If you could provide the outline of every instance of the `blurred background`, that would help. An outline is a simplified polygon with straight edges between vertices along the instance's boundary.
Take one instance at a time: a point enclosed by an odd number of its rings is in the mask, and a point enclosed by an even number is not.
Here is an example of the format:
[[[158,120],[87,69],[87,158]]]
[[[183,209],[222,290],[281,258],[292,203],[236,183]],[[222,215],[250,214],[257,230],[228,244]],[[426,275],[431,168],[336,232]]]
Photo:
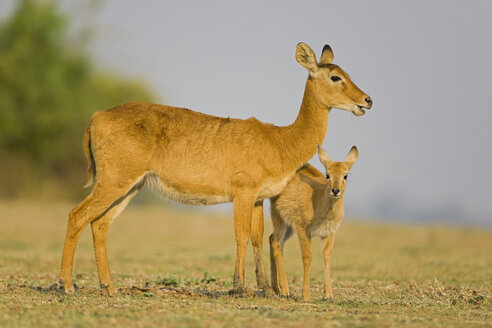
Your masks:
[[[333,160],[342,160],[352,145],[358,145],[360,158],[352,170],[346,197],[346,214],[351,217],[413,222],[443,222],[462,225],[492,226],[492,178],[490,145],[492,114],[490,107],[492,66],[492,2],[483,0],[471,1],[440,0],[434,1],[247,1],[242,2],[222,1],[84,1],[2,0],[0,4],[0,186],[0,197],[7,201],[17,199],[69,201],[75,205],[89,191],[80,187],[85,183],[86,163],[82,149],[82,136],[93,112],[109,108],[127,101],[149,101],[187,108],[213,115],[246,118],[253,116],[264,122],[285,125],[294,122],[299,109],[308,72],[295,61],[295,47],[300,40],[308,43],[319,57],[323,44],[331,44],[337,64],[350,74],[354,82],[374,100],[374,107],[362,118],[337,109],[332,110],[324,146]],[[210,208],[219,211],[230,210],[229,204]],[[318,168],[323,168],[316,157],[310,161]],[[148,195],[137,201],[155,198]]]

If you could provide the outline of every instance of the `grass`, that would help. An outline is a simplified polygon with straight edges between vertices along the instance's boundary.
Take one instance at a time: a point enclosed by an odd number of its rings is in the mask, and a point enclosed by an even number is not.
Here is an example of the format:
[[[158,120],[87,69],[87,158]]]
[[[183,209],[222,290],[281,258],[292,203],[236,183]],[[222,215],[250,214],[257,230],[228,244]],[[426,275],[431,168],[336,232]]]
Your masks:
[[[311,302],[301,301],[302,264],[295,237],[285,245],[285,265],[293,297],[289,299],[265,298],[253,293],[245,298],[226,295],[231,286],[235,254],[235,241],[231,216],[214,214],[209,211],[131,206],[114,222],[108,237],[108,253],[114,282],[119,292],[114,298],[103,297],[99,290],[90,230],[85,231],[80,240],[75,259],[74,278],[80,289],[76,295],[66,295],[47,289],[57,278],[69,204],[10,203],[0,202],[0,326],[10,327],[25,326],[38,327],[147,326],[186,327],[202,326],[289,327],[337,327],[341,326],[382,327],[388,326],[473,327],[492,327],[492,232],[487,230],[428,226],[397,225],[344,221],[337,236],[332,267],[334,302],[322,301],[322,283],[323,265],[319,241],[313,242],[313,261],[311,277]],[[252,254],[249,249],[246,268],[247,284],[254,291],[255,281]],[[271,232],[271,222],[266,218],[266,236]],[[267,243],[264,258],[269,259]]]

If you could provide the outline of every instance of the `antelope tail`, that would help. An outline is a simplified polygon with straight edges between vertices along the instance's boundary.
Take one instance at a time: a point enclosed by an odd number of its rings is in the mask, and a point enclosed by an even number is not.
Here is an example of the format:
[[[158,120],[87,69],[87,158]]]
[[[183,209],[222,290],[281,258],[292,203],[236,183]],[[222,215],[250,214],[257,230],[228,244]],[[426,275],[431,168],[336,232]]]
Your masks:
[[[84,188],[86,188],[92,185],[96,174],[96,163],[95,163],[93,154],[91,148],[91,130],[92,122],[91,122],[86,129],[83,140],[83,146],[85,155],[88,162],[87,182]]]

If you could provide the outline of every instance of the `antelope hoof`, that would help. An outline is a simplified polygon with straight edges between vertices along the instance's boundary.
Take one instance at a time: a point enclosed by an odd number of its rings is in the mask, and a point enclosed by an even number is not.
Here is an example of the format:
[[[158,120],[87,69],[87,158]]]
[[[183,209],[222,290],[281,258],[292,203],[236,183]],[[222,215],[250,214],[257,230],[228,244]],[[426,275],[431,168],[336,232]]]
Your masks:
[[[101,289],[103,293],[103,295],[108,296],[106,297],[111,297],[115,296],[116,292],[116,290],[113,285],[105,285],[101,283],[100,286]]]
[[[260,291],[264,296],[265,297],[271,298],[272,297],[276,297],[276,294],[272,287],[271,288],[269,284],[267,281],[263,281],[263,282],[258,284],[259,293]]]
[[[270,288],[260,288],[254,292],[255,295],[259,297],[268,298],[273,298],[278,299],[278,297],[276,293]]]
[[[324,297],[322,300],[326,302],[333,302],[333,297]]]
[[[76,292],[79,289],[77,285],[75,284],[71,284],[67,285],[65,284],[63,279],[60,279],[58,282],[50,286],[49,289],[50,290],[58,291],[67,294],[72,294]]]
[[[273,289],[269,287],[262,289],[264,294],[266,298],[276,298],[277,296]]]
[[[277,293],[280,297],[285,298],[289,298],[289,289],[283,291],[281,290],[280,289],[278,293]]]
[[[248,289],[247,289],[243,287],[233,287],[232,289],[228,291],[228,294],[232,296],[245,297],[250,296],[255,293],[250,292]]]

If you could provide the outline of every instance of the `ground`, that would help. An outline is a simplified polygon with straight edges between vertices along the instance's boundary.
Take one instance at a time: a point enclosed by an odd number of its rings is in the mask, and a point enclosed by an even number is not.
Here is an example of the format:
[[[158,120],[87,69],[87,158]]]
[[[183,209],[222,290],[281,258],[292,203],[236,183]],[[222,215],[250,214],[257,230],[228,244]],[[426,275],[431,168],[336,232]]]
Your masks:
[[[66,295],[47,288],[57,280],[68,210],[77,204],[22,202],[0,202],[0,326],[61,327],[125,326],[150,327],[155,326],[178,327],[210,326],[281,327],[397,326],[464,327],[492,327],[492,234],[491,230],[435,226],[421,226],[374,223],[347,218],[342,224],[335,241],[332,269],[334,301],[322,301],[322,283],[323,265],[319,240],[313,242],[313,263],[311,275],[311,302],[304,302],[300,299],[302,264],[295,236],[286,244],[285,253],[286,270],[292,294],[291,299],[267,298],[255,291],[254,265],[250,248],[247,257],[246,275],[251,294],[243,297],[228,296],[227,291],[231,288],[235,254],[235,242],[231,215],[214,213],[197,208],[177,208],[166,206],[130,206],[112,225],[108,240],[108,253],[114,282],[119,292],[117,296],[110,298],[103,296],[99,289],[90,233],[88,228],[80,240],[75,259],[74,280],[79,288],[76,295]],[[271,230],[271,222],[267,217],[264,249],[267,272],[269,268],[268,234]]]

